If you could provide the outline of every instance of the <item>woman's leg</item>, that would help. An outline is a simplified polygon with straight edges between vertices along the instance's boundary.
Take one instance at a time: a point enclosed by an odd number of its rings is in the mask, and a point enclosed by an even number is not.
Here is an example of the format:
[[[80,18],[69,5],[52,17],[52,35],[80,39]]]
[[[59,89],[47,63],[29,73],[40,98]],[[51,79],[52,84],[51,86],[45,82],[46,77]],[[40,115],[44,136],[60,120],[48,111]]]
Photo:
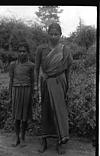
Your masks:
[[[45,151],[47,148],[47,139],[46,138],[42,138],[41,141],[41,145],[39,151],[41,153],[45,152]]]
[[[63,145],[64,144],[60,143],[57,142],[56,148],[57,152],[59,155],[64,154],[66,153],[65,148],[64,150]]]

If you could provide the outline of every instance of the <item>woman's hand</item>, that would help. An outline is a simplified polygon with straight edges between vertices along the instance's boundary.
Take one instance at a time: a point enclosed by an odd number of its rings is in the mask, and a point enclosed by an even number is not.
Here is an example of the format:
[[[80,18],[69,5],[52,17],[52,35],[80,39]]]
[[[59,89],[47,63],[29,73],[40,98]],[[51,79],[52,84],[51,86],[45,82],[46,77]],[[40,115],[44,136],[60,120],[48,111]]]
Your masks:
[[[39,98],[39,93],[38,89],[35,89],[34,92],[34,102],[38,102]]]

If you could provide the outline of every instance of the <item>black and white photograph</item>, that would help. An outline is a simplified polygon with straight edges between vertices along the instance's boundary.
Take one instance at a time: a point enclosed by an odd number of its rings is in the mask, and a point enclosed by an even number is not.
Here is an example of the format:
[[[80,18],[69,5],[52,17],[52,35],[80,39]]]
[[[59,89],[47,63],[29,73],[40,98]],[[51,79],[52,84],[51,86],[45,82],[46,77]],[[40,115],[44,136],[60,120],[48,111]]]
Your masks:
[[[96,67],[97,45],[97,6],[71,6],[35,5],[37,6],[29,5],[2,5],[0,8],[0,156],[55,156],[59,155],[64,156],[95,156],[98,143],[97,124],[96,117],[97,113],[96,94]],[[99,48],[99,55],[100,53],[100,46]],[[100,25],[100,18],[99,23]],[[99,87],[100,89],[100,82]]]

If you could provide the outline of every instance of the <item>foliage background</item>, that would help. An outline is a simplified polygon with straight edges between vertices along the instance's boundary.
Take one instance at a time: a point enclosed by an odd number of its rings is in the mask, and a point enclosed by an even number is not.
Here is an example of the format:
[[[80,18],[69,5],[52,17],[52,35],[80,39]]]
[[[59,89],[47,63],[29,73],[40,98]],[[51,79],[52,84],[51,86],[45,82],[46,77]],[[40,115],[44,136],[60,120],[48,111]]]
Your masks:
[[[75,31],[67,38],[63,36],[62,37],[60,42],[69,46],[71,52],[74,60],[77,60],[77,64],[73,64],[71,68],[70,75],[69,83],[68,100],[69,120],[70,128],[70,133],[75,133],[78,135],[89,137],[93,136],[96,128],[96,29],[91,26],[86,26],[80,21],[79,25]],[[9,92],[8,88],[9,80],[8,69],[9,71],[9,65],[11,61],[16,60],[17,56],[17,50],[19,42],[26,40],[29,45],[30,51],[30,60],[34,62],[36,51],[37,46],[43,43],[47,43],[47,35],[45,31],[38,25],[34,25],[30,27],[25,24],[20,20],[9,19],[4,19],[0,21],[0,67],[1,71],[0,82],[0,128],[8,132],[12,132],[14,129],[14,125],[11,114],[11,106],[9,102]],[[38,134],[39,130],[41,111],[41,105],[38,101],[33,99],[33,121],[29,121],[29,124],[27,132],[31,135]]]

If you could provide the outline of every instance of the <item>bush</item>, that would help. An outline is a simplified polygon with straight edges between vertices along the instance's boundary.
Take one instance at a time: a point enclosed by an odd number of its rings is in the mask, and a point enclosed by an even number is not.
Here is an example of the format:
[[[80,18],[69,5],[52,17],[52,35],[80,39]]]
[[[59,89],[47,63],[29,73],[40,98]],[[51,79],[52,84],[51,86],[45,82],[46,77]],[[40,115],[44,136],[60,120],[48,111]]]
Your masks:
[[[69,98],[69,112],[70,126],[70,130],[76,132],[76,134],[84,136],[89,136],[94,135],[94,131],[96,126],[96,89],[96,69],[95,65],[97,64],[89,64],[88,68],[84,68],[87,67],[83,64],[80,65],[75,69],[72,68],[70,76],[70,83]],[[80,66],[83,66],[83,68],[81,67],[79,67]]]
[[[87,68],[96,64],[96,45],[95,44],[93,45],[89,48],[87,52],[87,56],[85,60],[84,59],[84,64],[85,68]]]
[[[8,111],[7,106],[8,96],[9,96],[7,88],[2,88],[0,92],[0,128],[3,128],[6,120],[7,120],[8,116],[7,109]]]
[[[8,71],[10,62],[16,60],[17,58],[17,53],[13,51],[12,52],[8,51],[3,50],[5,49],[0,49],[0,57],[2,62],[2,66],[1,69],[2,67],[2,72],[7,72]]]
[[[86,48],[79,46],[75,43],[70,43],[70,45],[69,45],[72,53],[73,59],[80,59],[86,57],[87,52],[86,49]]]

